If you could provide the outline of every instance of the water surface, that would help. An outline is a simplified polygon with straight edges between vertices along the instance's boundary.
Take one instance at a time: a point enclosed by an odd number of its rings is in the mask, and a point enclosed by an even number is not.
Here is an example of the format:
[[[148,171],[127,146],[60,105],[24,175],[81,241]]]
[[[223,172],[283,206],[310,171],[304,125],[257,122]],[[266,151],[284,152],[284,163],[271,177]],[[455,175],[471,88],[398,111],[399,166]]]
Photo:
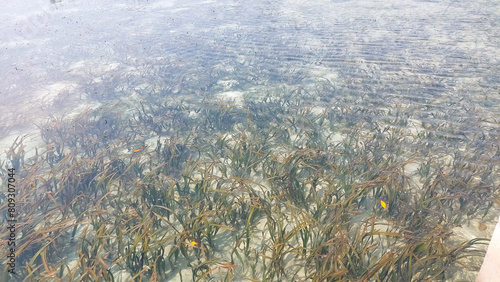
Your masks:
[[[169,139],[181,134],[153,125],[161,120],[173,119],[174,114],[163,109],[155,113],[145,113],[156,106],[180,102],[189,120],[196,120],[195,109],[212,101],[233,110],[231,117],[209,127],[214,137],[224,133],[235,138],[250,127],[243,117],[266,106],[251,104],[269,97],[280,97],[290,109],[278,114],[271,102],[259,128],[265,133],[269,124],[277,128],[305,110],[312,110],[306,116],[320,119],[323,113],[331,120],[327,129],[308,127],[295,120],[290,123],[290,141],[273,143],[279,153],[313,148],[333,152],[341,142],[354,144],[352,154],[366,149],[367,167],[388,166],[393,160],[401,162],[412,188],[404,193],[421,191],[444,176],[443,193],[434,195],[440,203],[455,199],[452,207],[481,206],[459,217],[449,210],[449,214],[440,214],[454,232],[449,241],[458,242],[491,235],[494,220],[482,216],[489,211],[497,196],[500,129],[498,125],[500,56],[500,6],[493,1],[333,1],[160,1],[64,1],[4,1],[0,15],[4,23],[0,28],[0,97],[2,147],[9,148],[18,135],[25,135],[26,156],[33,156],[44,144],[43,128],[52,122],[67,120],[87,111],[99,111],[96,130],[103,130],[101,137],[128,143],[123,155],[139,148],[133,144],[155,147],[157,137]],[[370,216],[372,207],[380,200],[376,193],[360,201],[364,215]],[[127,121],[141,123],[144,131],[123,135]],[[265,173],[233,174],[266,182]],[[360,175],[373,174],[373,180],[381,175],[373,167]],[[404,213],[404,208],[391,210],[393,219]],[[475,226],[484,221],[491,227],[484,230]],[[319,133],[317,141],[308,140],[312,132]],[[107,127],[113,115],[117,120],[112,129]],[[185,125],[185,130],[195,132],[196,125]],[[180,163],[189,161],[187,155],[179,158]],[[472,269],[464,271],[464,275],[475,275]],[[102,141],[105,146],[111,146],[112,141]],[[178,277],[173,269],[169,277]],[[363,182],[352,178],[350,183]],[[240,272],[242,278],[249,272]],[[349,136],[357,136],[348,142]]]

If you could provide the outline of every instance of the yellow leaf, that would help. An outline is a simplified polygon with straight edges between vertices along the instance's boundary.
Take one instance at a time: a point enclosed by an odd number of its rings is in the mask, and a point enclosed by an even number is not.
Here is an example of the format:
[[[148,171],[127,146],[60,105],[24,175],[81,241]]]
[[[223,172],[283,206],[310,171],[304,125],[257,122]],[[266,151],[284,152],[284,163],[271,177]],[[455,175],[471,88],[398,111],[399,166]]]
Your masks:
[[[381,200],[380,202],[382,207],[385,209],[387,209],[387,206],[385,202]]]
[[[195,245],[196,245],[198,244],[194,241],[193,240],[190,244],[194,246]]]

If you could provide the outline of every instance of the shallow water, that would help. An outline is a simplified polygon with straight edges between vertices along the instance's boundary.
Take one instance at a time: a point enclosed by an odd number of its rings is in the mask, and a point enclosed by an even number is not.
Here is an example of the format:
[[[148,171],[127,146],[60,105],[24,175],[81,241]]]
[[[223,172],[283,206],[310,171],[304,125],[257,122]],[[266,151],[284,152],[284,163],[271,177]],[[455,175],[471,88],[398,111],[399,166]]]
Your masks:
[[[390,206],[390,216],[384,217],[377,204],[381,196],[392,198],[392,205],[400,204],[427,189],[442,189],[432,195],[444,210],[423,212],[429,217],[442,217],[442,225],[455,232],[446,238],[455,244],[478,237],[490,237],[496,216],[483,215],[497,209],[500,129],[497,116],[500,111],[498,92],[500,65],[500,6],[493,1],[397,1],[257,1],[111,1],[57,1],[23,1],[1,5],[7,7],[0,14],[5,23],[0,28],[0,70],[5,78],[0,81],[1,143],[6,150],[19,135],[24,135],[26,165],[19,169],[23,179],[42,179],[29,169],[37,163],[27,159],[41,152],[45,162],[49,162],[52,146],[61,146],[63,153],[49,165],[37,167],[41,172],[59,166],[61,173],[49,179],[68,179],[66,161],[102,156],[106,150],[121,154],[116,161],[109,155],[89,167],[107,167],[105,162],[118,161],[135,169],[112,168],[93,171],[95,177],[115,170],[123,175],[135,171],[140,182],[161,163],[151,156],[165,141],[172,151],[161,154],[173,167],[158,174],[156,187],[178,181],[192,158],[204,163],[210,157],[217,165],[213,172],[193,170],[193,179],[197,181],[205,177],[244,178],[266,186],[261,193],[247,193],[251,204],[261,197],[275,201],[281,186],[291,196],[287,203],[300,208],[300,187],[314,187],[306,168],[290,168],[285,177],[295,174],[298,182],[273,179],[271,169],[287,170],[287,154],[307,154],[300,150],[316,149],[326,154],[311,163],[320,175],[332,169],[337,178],[319,177],[318,195],[326,199],[331,187],[343,187],[344,196],[337,195],[340,202],[348,198],[348,187],[368,185],[393,176],[402,179],[384,182],[379,190],[354,201],[362,215],[360,221],[376,214],[384,225],[391,220],[400,221],[410,209]],[[270,151],[265,160],[255,155],[250,164],[239,160],[236,146],[246,144],[246,134],[256,139],[270,132],[285,136],[256,144],[253,152]],[[260,269],[264,276],[238,269],[236,278],[278,279],[279,275]],[[292,267],[285,276],[304,279],[313,273]],[[177,278],[190,267],[184,266],[167,272],[170,279]],[[233,245],[219,240],[215,254],[227,252]],[[462,273],[462,277],[473,277],[480,259]],[[262,214],[255,224],[256,234],[265,229]],[[186,192],[180,188],[175,197],[188,196],[194,188],[187,184]],[[380,247],[373,255],[379,259],[390,247]],[[51,137],[43,132],[66,132],[65,137]],[[269,249],[262,243],[261,256],[269,256]],[[126,272],[116,259],[113,270]],[[71,194],[57,193],[63,204]],[[198,124],[199,117],[218,120]],[[432,279],[453,279],[452,273],[442,277],[437,275]],[[336,159],[336,150],[351,157]],[[124,184],[109,183],[109,192]],[[274,237],[262,231],[259,240]],[[390,194],[401,188],[401,199]],[[76,184],[76,196],[86,189]],[[213,149],[198,142],[215,142]],[[293,207],[282,211],[294,217]],[[147,161],[136,157],[143,150]],[[235,146],[229,153],[224,150],[227,137],[227,147]],[[6,152],[1,155],[4,160],[12,157]],[[88,187],[103,183],[89,181]],[[414,274],[416,280],[428,274]]]

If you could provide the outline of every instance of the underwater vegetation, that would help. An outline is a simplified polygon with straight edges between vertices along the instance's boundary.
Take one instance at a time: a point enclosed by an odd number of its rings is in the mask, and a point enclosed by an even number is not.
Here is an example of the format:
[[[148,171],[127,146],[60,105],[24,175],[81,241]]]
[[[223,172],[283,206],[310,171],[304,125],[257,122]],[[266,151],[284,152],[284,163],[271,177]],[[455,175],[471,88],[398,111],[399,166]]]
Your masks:
[[[411,123],[417,113],[402,105],[389,108],[355,106],[349,96],[339,97],[337,88],[326,82],[311,90],[295,86],[274,88],[263,94],[238,100],[177,98],[152,92],[119,107],[110,105],[87,111],[73,118],[51,118],[39,126],[44,144],[28,159],[21,136],[6,153],[7,161],[2,163],[2,170],[15,166],[18,172],[17,219],[20,224],[17,253],[19,279],[29,281],[166,281],[174,278],[183,281],[400,281],[449,280],[461,273],[478,269],[486,239],[459,240],[452,230],[475,219],[487,217],[498,196],[496,170],[500,153],[463,135],[461,142],[446,145],[449,138],[460,138],[460,128],[455,125],[434,124],[431,119],[414,132]],[[0,195],[0,213],[6,213],[6,198]]]
[[[182,1],[148,1],[126,0],[94,4],[88,1],[64,1],[43,12],[38,2],[25,15],[21,13],[4,24],[8,40],[2,40],[5,54],[1,95],[0,141],[21,130],[21,121],[37,120],[38,133],[18,137],[0,151],[0,226],[8,226],[8,169],[16,168],[16,277],[5,272],[9,229],[0,230],[0,281],[472,281],[486,250],[488,233],[499,214],[500,137],[499,65],[498,1],[307,1]],[[32,105],[16,104],[20,101],[38,101]],[[93,105],[84,112],[82,104]]]

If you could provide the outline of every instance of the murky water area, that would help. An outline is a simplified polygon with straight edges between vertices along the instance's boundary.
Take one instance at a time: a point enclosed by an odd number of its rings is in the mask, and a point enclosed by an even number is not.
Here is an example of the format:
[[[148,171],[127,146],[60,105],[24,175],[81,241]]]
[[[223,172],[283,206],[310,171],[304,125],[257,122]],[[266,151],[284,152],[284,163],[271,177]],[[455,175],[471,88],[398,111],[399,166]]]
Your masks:
[[[500,58],[500,4],[493,1],[306,1],[296,0],[274,1],[162,1],[18,1],[12,3],[2,0],[0,36],[0,130],[2,187],[15,182],[16,250],[8,250],[8,240],[2,240],[2,258],[14,253],[16,276],[4,272],[2,279],[52,279],[56,281],[243,281],[449,281],[473,281],[498,218],[498,171],[500,163]],[[7,225],[9,195],[0,193],[2,225]],[[3,239],[13,234],[3,230]]]

